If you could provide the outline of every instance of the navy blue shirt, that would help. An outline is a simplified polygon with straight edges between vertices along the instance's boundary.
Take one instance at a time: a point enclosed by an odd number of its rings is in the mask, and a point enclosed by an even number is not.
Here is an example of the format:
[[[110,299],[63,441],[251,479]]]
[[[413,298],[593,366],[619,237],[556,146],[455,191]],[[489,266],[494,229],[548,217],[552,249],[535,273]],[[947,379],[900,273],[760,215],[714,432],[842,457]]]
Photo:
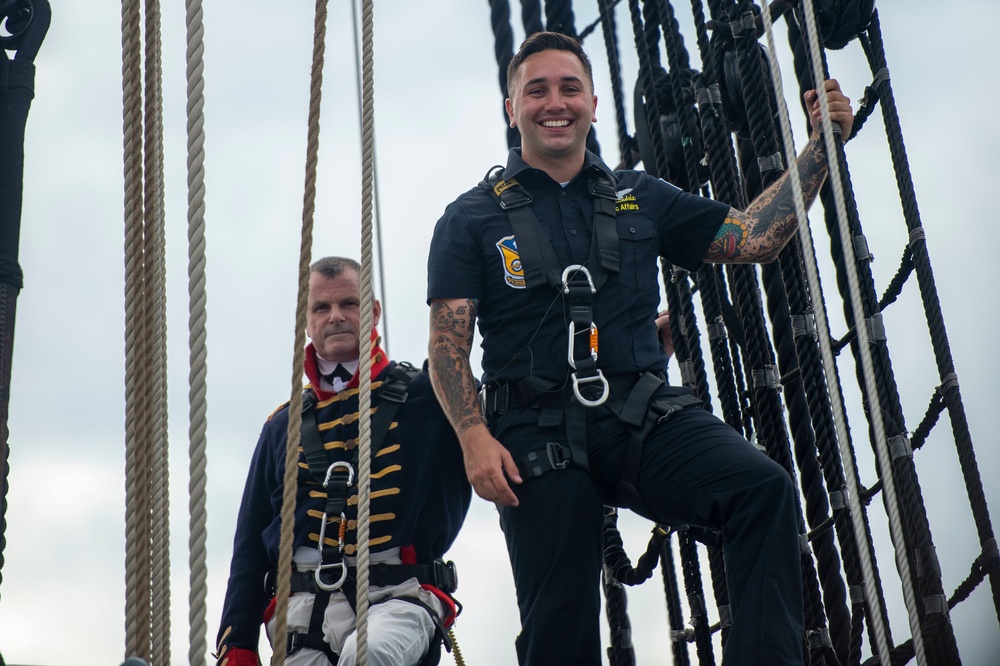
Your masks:
[[[488,190],[476,186],[451,203],[435,227],[428,262],[428,299],[478,298],[477,316],[482,338],[484,381],[517,381],[530,376],[562,383],[571,371],[567,362],[568,320],[561,295],[546,284],[527,289],[509,219]],[[686,193],[641,171],[618,171],[613,174],[617,184],[616,223],[619,240],[620,273],[611,275],[593,299],[594,322],[598,329],[598,366],[607,374],[663,370],[667,359],[657,340],[654,321],[660,298],[658,256],[690,270],[697,269],[729,210],[729,205]],[[586,186],[595,169],[611,174],[607,166],[588,150],[582,171],[563,188],[544,172],[526,165],[517,149],[511,149],[502,180],[516,179],[533,197],[532,208],[561,266],[589,263],[594,204]]]

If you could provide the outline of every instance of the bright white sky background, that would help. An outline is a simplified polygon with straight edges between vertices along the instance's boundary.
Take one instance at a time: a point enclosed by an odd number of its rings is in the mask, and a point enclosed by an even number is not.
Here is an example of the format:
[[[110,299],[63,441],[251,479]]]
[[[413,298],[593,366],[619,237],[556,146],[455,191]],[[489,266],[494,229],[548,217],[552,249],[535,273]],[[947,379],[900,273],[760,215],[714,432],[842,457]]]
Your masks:
[[[0,649],[9,664],[104,666],[121,663],[124,647],[124,319],[120,16],[118,3],[54,2],[52,27],[37,59],[36,97],[28,120],[20,260],[26,276],[18,304],[10,410],[10,488],[0,605]],[[236,2],[206,4],[208,374],[208,643],[214,643],[228,569],[235,518],[250,455],[265,417],[288,397],[301,214],[313,3]],[[966,410],[995,527],[1000,514],[1000,459],[994,418],[999,368],[992,204],[997,182],[997,46],[989,30],[1000,22],[1000,6],[992,0],[881,2],[889,68]],[[420,362],[426,352],[425,259],[433,224],[449,201],[476,183],[507,152],[487,1],[380,2],[375,17],[376,132],[387,277],[388,342],[391,356]],[[170,439],[171,449],[173,661],[176,666],[187,660],[187,312],[185,154],[184,6],[179,1],[163,6],[167,193]],[[350,4],[330,2],[314,254],[360,255],[360,148]],[[505,550],[493,506],[476,498],[462,534],[449,556],[459,563],[464,614],[455,628],[467,663],[473,666],[513,665],[517,615]],[[948,594],[964,579],[979,548],[946,417],[916,461]],[[907,239],[878,111],[847,151],[880,293],[894,274]],[[908,428],[916,428],[938,381],[914,279],[885,319]],[[996,664],[1000,631],[987,584],[952,613],[965,664]],[[670,664],[662,586],[658,574],[628,598],[639,664]],[[879,499],[871,509],[894,639],[899,643],[910,636]],[[618,161],[614,113],[600,31],[587,40],[598,80],[598,133],[608,163]],[[871,76],[857,43],[831,55],[831,69],[856,104]],[[875,482],[856,389],[846,388],[864,484]],[[634,84],[636,69],[626,2],[618,13],[627,88]],[[621,523],[633,559],[644,549],[650,525],[627,517]],[[824,269],[834,332],[844,331],[832,273]],[[699,63],[686,3],[676,3],[693,62]],[[577,29],[597,18],[597,2],[576,2]],[[783,34],[778,40],[787,89],[797,91]],[[820,214],[815,215],[818,253],[826,254]],[[853,379],[855,370],[843,359],[840,377]]]

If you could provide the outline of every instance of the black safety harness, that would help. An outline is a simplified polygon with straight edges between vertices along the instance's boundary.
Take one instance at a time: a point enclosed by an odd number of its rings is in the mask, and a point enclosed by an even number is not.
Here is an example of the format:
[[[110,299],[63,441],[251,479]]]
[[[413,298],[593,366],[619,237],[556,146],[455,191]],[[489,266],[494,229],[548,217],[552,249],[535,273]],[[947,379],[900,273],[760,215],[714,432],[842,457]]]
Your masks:
[[[598,333],[593,314],[593,298],[611,273],[618,273],[620,268],[619,242],[616,223],[616,181],[612,175],[597,168],[587,183],[593,203],[592,238],[588,266],[573,264],[562,268],[531,206],[533,196],[515,179],[503,180],[503,166],[494,166],[480,184],[507,214],[514,235],[527,289],[545,285],[564,294],[569,316],[567,361],[571,369],[572,399],[564,400],[562,385],[532,376],[515,383],[485,385],[480,394],[481,407],[487,421],[514,408],[536,406],[540,409],[539,427],[561,426],[564,412],[568,446],[555,442],[547,442],[544,449],[530,452],[515,461],[521,473],[529,478],[573,465],[588,470],[585,409],[606,404],[632,433],[618,486],[618,493],[634,507],[642,506],[637,483],[643,443],[656,425],[683,408],[704,405],[692,394],[652,400],[653,395],[666,379],[664,373],[643,373],[637,379],[635,375],[605,375],[598,366]]]
[[[343,556],[347,524],[346,509],[350,491],[354,484],[354,467],[347,461],[330,462],[319,431],[315,410],[318,398],[311,388],[303,392],[301,443],[310,473],[325,489],[327,497],[321,524],[317,548],[321,557],[320,565],[313,571],[291,573],[291,593],[306,592],[316,595],[308,631],[304,633],[288,631],[286,653],[291,654],[304,647],[325,653],[332,665],[338,664],[339,656],[333,652],[323,635],[323,617],[333,592],[342,591],[353,609],[356,603],[356,567],[347,564]],[[369,585],[377,587],[400,584],[412,578],[434,586],[450,596],[457,590],[457,570],[453,562],[437,559],[429,564],[371,564],[369,570]],[[371,423],[371,442],[372,458],[378,453],[400,406],[406,401],[410,384],[419,371],[409,363],[401,362],[394,367],[380,389],[380,402]],[[395,599],[423,607],[436,625],[431,647],[418,666],[432,666],[439,663],[442,643],[450,653],[453,645],[442,620],[434,610],[418,599],[401,597]],[[339,515],[338,547],[324,547],[327,526],[331,518]],[[276,572],[272,571],[266,581],[269,596],[275,595]]]

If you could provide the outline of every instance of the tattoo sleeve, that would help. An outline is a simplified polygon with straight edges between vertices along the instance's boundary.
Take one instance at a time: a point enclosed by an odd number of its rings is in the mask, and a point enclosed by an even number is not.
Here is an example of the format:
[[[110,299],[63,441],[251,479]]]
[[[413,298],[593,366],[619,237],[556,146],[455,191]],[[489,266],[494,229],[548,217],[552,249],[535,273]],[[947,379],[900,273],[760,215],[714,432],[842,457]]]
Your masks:
[[[429,348],[429,371],[435,393],[456,433],[460,435],[473,426],[484,423],[479,405],[475,381],[469,360],[474,334],[477,304],[475,300],[450,299],[431,302]]]
[[[791,181],[787,170],[781,177],[763,192],[742,212],[731,209],[715,238],[706,252],[705,261],[713,263],[767,263],[774,260],[796,232],[798,220],[796,215]],[[803,197],[806,209],[813,203],[827,175],[826,159],[819,138],[813,136],[797,160],[800,171]]]

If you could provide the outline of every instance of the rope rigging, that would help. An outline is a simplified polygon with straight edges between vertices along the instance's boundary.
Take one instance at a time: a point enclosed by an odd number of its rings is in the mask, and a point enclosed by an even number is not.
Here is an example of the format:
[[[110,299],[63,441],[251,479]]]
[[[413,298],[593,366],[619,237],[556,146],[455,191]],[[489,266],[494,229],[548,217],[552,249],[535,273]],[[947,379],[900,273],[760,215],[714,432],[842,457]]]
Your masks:
[[[872,663],[951,664],[961,660],[949,613],[987,579],[1000,621],[1000,561],[911,179],[874,1],[828,2],[817,12],[810,0],[742,1],[690,0],[700,65],[691,63],[674,4],[668,0],[599,0],[596,18],[577,34],[572,3],[525,0],[519,18],[526,32],[557,30],[586,39],[600,26],[610,73],[620,168],[642,166],[690,192],[739,206],[779,176],[796,155],[775,50],[772,21],[785,20],[801,89],[812,89],[825,75],[825,48],[861,47],[873,72],[850,141],[880,107],[908,231],[898,269],[879,298],[842,143],[834,134],[825,105],[823,134],[831,172],[823,199],[847,330],[832,334],[808,224],[775,264],[762,268],[704,266],[692,273],[664,264],[662,274],[682,381],[798,481],[808,654],[811,664],[861,664],[866,640]],[[166,424],[164,340],[163,203],[158,2],[122,0],[122,49],[126,259],[126,449],[127,493],[126,653],[169,664],[169,555]],[[617,528],[616,514],[605,519],[603,585],[611,634],[608,657],[612,665],[636,663],[625,586],[642,584],[661,566],[673,663],[699,663],[716,663],[730,623],[720,535],[682,527],[655,526],[642,557],[632,566]],[[206,409],[203,56],[201,0],[187,0],[188,57],[189,421],[190,662],[205,658]],[[917,458],[947,411],[980,545],[954,591],[945,590],[917,473]],[[881,318],[889,316],[912,275],[917,281],[940,382],[925,391],[926,408],[913,432],[907,428]],[[358,65],[362,136],[362,330],[371,329],[372,218],[378,211],[373,123],[371,2],[365,2]],[[319,120],[327,2],[316,0],[295,349],[302,350],[316,188]],[[2,579],[8,464],[7,408],[14,301],[21,286],[14,236],[14,263],[0,255],[0,331],[11,331],[0,349],[0,451],[3,468],[0,513],[0,584]],[[909,620],[909,638],[898,644],[893,638],[866,505],[882,492]],[[849,346],[864,396],[868,433],[876,459],[873,484],[864,486],[851,431],[837,364],[839,351]],[[288,572],[299,430],[302,356],[294,359],[283,516],[281,572]],[[366,660],[368,451],[359,443],[358,610],[359,664]],[[616,11],[629,12],[637,57],[633,133],[629,129]],[[506,94],[506,67],[514,50],[509,1],[490,0],[500,87]],[[362,336],[360,414],[370,410],[370,340]],[[278,576],[277,635],[283,635],[288,583]],[[789,171],[799,219],[806,220],[797,171]],[[0,54],[0,65],[10,69],[34,56],[25,45],[13,60]],[[0,14],[27,0],[0,0]],[[507,128],[509,146],[518,144],[517,129]],[[274,663],[284,663],[283,646],[275,645]],[[0,160],[11,154],[0,143]]]
[[[23,190],[24,158],[24,141],[27,118],[34,93],[35,73],[34,60],[46,35],[51,19],[51,10],[48,1],[16,2],[0,1],[0,95],[0,585],[3,581],[3,566],[5,561],[10,453],[8,419],[17,297],[23,285],[23,272],[18,261]]]

